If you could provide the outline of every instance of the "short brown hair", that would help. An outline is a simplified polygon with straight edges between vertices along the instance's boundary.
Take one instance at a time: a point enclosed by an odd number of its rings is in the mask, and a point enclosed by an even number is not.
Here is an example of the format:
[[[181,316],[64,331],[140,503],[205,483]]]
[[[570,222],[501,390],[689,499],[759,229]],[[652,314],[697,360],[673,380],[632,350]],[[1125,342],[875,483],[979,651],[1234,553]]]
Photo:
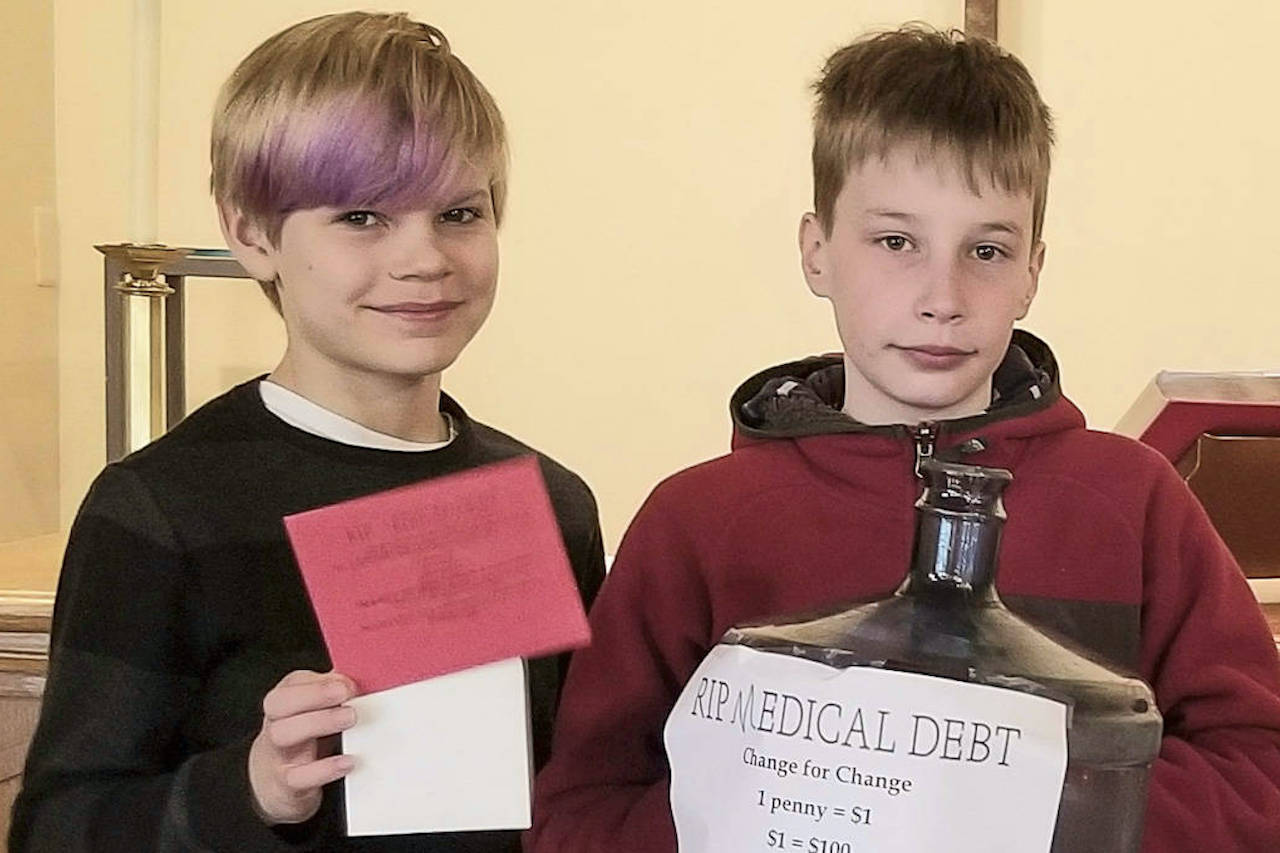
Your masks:
[[[402,14],[351,12],[318,17],[298,23],[268,38],[242,61],[222,87],[214,112],[211,145],[211,185],[217,204],[234,208],[263,228],[272,244],[277,243],[285,217],[293,211],[324,206],[402,209],[433,198],[457,168],[465,164],[487,172],[495,219],[500,222],[506,196],[508,157],[503,119],[491,95],[451,48],[442,32]],[[279,309],[274,282],[261,282],[265,293]]]
[[[894,145],[915,144],[932,153],[945,153],[955,156],[975,192],[981,174],[1006,191],[1029,191],[1033,200],[1033,239],[1038,239],[1043,225],[1053,135],[1052,118],[1025,66],[1015,57],[985,39],[965,36],[961,31],[941,32],[926,25],[912,24],[893,31],[865,36],[836,51],[827,61],[815,86],[813,162],[815,212],[824,230],[830,235],[835,203],[849,171],[871,156],[885,157]]]

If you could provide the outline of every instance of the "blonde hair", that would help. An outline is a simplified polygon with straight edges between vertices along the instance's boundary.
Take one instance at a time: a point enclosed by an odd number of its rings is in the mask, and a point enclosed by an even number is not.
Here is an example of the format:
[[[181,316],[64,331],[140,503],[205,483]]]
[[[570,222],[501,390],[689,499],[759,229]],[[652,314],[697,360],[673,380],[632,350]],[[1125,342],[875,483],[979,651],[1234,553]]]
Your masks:
[[[215,107],[211,143],[211,188],[219,207],[235,209],[264,229],[270,242],[277,244],[285,217],[293,211],[324,206],[402,209],[434,199],[460,167],[469,166],[487,172],[495,217],[500,222],[506,198],[508,158],[504,123],[492,96],[451,49],[443,32],[403,15],[353,12],[318,17],[294,25],[265,40],[241,62],[222,87]],[[274,282],[260,282],[269,299],[279,308]]]
[[[912,24],[894,31],[864,37],[836,51],[826,62],[821,77],[813,86],[817,99],[814,115],[813,169],[815,214],[829,236],[836,202],[849,170],[873,156],[884,158],[896,145],[915,145],[925,154],[954,156],[975,192],[983,176],[1007,192],[1029,191],[1033,201],[1033,239],[1038,240],[1043,224],[1053,138],[1052,116],[1038,93],[1030,73],[1018,59],[985,39],[969,37],[958,31],[940,32],[926,25]]]

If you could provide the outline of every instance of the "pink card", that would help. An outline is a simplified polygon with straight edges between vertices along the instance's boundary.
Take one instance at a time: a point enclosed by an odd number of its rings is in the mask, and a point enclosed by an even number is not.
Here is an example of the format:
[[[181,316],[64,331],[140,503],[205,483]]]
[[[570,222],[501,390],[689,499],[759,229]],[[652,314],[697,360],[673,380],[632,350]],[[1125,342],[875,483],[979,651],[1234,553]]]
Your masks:
[[[536,457],[526,456],[286,517],[284,523],[336,669],[354,679],[362,693],[370,693],[507,658],[541,656],[587,645],[591,634]]]

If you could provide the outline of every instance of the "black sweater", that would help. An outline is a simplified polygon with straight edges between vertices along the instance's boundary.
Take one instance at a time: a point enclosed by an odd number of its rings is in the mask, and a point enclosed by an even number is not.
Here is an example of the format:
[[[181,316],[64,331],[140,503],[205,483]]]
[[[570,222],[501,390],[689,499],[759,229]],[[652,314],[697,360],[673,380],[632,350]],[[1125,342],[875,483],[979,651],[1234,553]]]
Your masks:
[[[528,446],[474,421],[444,394],[440,405],[454,418],[458,435],[448,447],[417,454],[342,445],[291,427],[265,410],[255,381],[239,386],[201,408],[163,438],[101,472],[77,514],[65,555],[54,613],[48,682],[13,821],[10,850],[70,853],[308,850],[399,851],[518,851],[519,834],[507,832],[344,838],[340,783],[327,787],[319,815],[303,825],[271,829],[254,813],[247,775],[247,751],[261,724],[261,700],[283,675],[295,669],[327,670],[332,666],[284,533],[283,516],[531,452]],[[594,499],[583,481],[542,455],[538,457],[583,598],[589,604],[603,579],[602,545]],[[528,669],[535,766],[546,760],[564,656],[530,661]]]

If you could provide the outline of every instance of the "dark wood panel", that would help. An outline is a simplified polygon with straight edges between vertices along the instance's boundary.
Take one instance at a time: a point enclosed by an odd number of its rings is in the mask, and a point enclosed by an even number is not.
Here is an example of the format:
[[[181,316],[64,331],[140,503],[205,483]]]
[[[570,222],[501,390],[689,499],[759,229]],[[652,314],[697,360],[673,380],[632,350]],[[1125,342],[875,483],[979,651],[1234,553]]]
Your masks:
[[[964,27],[966,34],[984,37],[992,41],[996,41],[998,37],[998,0],[966,0]]]

